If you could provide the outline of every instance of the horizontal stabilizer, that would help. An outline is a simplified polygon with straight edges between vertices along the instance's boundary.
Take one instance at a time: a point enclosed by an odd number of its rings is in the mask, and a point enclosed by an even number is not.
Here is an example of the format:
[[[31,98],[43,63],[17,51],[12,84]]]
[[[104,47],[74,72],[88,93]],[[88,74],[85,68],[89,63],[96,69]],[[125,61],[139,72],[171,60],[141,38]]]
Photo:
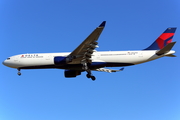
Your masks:
[[[172,42],[170,43],[156,53],[156,55],[160,55],[159,56],[164,54],[170,51],[176,42]]]
[[[175,55],[171,54],[169,55],[165,55],[168,57],[178,57]]]

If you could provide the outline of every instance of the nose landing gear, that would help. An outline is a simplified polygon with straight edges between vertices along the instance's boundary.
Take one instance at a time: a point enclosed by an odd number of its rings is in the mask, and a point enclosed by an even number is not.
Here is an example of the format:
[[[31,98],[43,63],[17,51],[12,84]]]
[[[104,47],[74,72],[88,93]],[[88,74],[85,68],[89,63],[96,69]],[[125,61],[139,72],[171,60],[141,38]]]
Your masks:
[[[21,74],[19,67],[18,70],[17,68],[18,72],[17,74],[20,76]]]

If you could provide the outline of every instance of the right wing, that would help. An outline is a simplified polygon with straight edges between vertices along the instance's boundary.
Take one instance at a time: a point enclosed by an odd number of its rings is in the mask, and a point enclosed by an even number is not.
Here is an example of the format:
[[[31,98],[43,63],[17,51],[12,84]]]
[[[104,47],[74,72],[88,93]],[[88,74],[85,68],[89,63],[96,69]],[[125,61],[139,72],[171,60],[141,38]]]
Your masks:
[[[82,62],[82,61],[86,61],[87,63],[91,63],[92,61],[91,62],[91,57],[94,51],[94,49],[98,47],[97,44],[99,43],[95,41],[99,40],[98,39],[105,26],[106,21],[104,21],[99,25],[100,26],[96,28],[82,43],[72,52],[68,55],[68,58],[72,61],[68,63],[71,64],[78,64]]]

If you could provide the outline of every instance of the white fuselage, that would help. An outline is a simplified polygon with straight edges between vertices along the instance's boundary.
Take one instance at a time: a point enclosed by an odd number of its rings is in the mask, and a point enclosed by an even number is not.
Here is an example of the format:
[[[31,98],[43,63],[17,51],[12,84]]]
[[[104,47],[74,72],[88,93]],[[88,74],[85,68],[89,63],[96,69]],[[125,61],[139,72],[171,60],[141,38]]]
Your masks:
[[[157,56],[155,53],[158,51],[156,50],[142,50],[140,51],[112,51],[94,52],[92,55],[92,63],[93,68],[106,67],[120,67],[125,66],[134,65],[146,62],[160,58],[167,55],[173,54],[176,52],[172,50],[165,54],[161,56]],[[42,53],[24,54],[16,55],[9,58],[4,61],[3,64],[7,66],[13,68],[28,69],[32,69],[51,68],[70,69],[77,69],[73,67],[79,67],[80,63],[68,63],[65,65],[58,65],[58,66],[54,64],[54,57],[59,56],[67,57],[70,53],[69,52],[65,53]],[[73,66],[76,65],[78,66]]]

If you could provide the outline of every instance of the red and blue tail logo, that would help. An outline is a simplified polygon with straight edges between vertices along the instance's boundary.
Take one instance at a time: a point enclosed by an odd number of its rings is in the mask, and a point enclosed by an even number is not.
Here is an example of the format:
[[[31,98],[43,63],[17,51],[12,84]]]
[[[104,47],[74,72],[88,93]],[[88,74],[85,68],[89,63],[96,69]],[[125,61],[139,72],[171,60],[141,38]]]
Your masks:
[[[172,42],[172,39],[175,33],[176,29],[177,28],[168,28],[156,39],[157,40],[153,43],[147,48],[144,50],[159,50],[166,46],[168,44]]]

